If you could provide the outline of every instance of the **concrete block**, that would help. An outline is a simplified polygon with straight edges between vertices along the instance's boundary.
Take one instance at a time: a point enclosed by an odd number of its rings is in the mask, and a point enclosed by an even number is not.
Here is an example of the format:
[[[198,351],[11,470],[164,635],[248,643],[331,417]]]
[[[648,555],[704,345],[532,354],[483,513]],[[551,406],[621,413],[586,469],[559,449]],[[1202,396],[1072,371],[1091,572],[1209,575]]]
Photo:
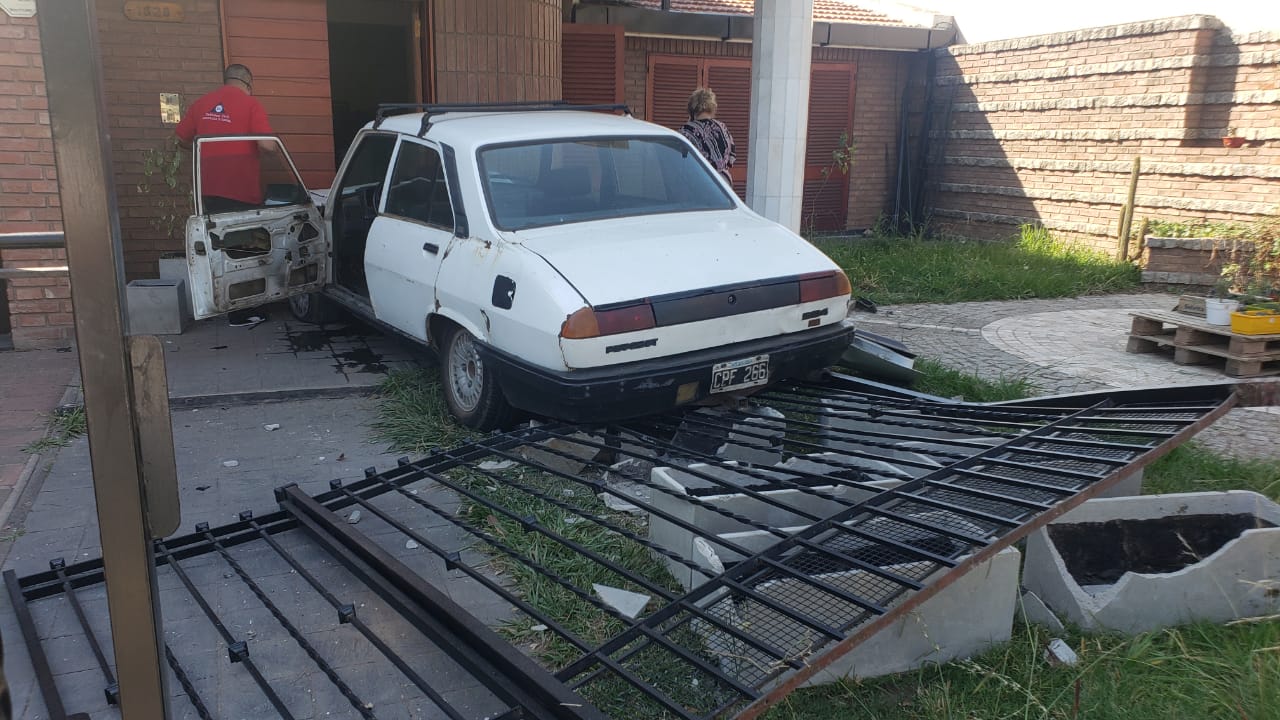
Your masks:
[[[750,518],[754,521],[785,532],[792,532],[811,523],[812,519],[834,515],[847,507],[845,503],[798,489],[760,490],[758,498],[742,493],[726,492],[707,494],[707,489],[716,486],[708,477],[741,486],[751,486],[760,483],[759,477],[745,475],[730,467],[695,464],[686,469],[667,467],[653,468],[651,483],[670,492],[654,490],[650,501],[654,508],[666,515],[650,514],[649,539],[661,547],[710,570],[697,545],[698,539],[722,537],[751,551],[758,551],[778,540],[778,535],[766,532],[722,514],[719,510]],[[872,496],[876,491],[844,485],[813,488],[818,492],[847,501],[859,501]],[[670,571],[684,587],[691,588],[705,581],[705,577],[675,560],[664,558]],[[722,562],[740,560],[740,556],[713,542],[712,546]],[[878,481],[870,484],[875,488],[886,489],[899,485],[898,481]],[[667,518],[674,518],[700,530],[696,533]],[[759,471],[785,477],[785,464],[776,471]]]
[[[168,253],[159,257],[158,264],[158,275],[160,279],[171,280],[181,280],[185,281],[189,278],[187,261],[184,254],[172,253]]]
[[[996,645],[1010,640],[1018,595],[1018,579],[1021,555],[1016,548],[1009,547],[977,566],[889,627],[885,628],[809,680],[807,686],[829,683],[845,678],[869,678],[911,670],[927,664],[942,663],[979,654]]]
[[[185,280],[149,279],[131,281],[127,287],[127,300],[131,335],[158,335],[181,334],[190,322],[191,315],[189,297],[186,290]]]
[[[1084,629],[1136,633],[1202,620],[1219,622],[1280,612],[1280,511],[1280,506],[1259,494],[1240,490],[1218,493],[1193,493],[1100,499],[1090,501],[1028,537],[1024,584],[1050,607]]]
[[[929,428],[918,425],[900,427],[895,430],[881,423],[870,420],[864,411],[842,405],[840,401],[823,401],[828,406],[818,415],[825,431],[824,445],[838,452],[851,453],[883,459],[894,464],[899,476],[905,473],[913,477],[919,477],[961,457],[975,455],[1001,442],[1001,438],[995,438],[945,428],[939,422],[921,419],[915,423],[929,423]],[[910,410],[904,409],[899,421],[909,424],[913,423]],[[886,433],[910,436],[910,440],[899,437],[885,437]]]
[[[1142,489],[1144,474],[1144,469],[1139,468],[1137,471],[1125,476],[1118,482],[1106,490],[1098,494],[1097,498],[1114,498],[1138,496],[1142,494]]]

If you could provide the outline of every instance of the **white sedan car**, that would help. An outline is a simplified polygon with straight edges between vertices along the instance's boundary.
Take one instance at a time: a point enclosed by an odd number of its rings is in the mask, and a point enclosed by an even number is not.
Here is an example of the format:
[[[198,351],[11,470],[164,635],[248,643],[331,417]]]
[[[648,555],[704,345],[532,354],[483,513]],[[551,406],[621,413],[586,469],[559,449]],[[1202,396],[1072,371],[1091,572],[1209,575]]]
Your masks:
[[[459,420],[472,428],[498,428],[511,418],[513,408],[573,421],[608,421],[747,392],[784,378],[804,375],[829,365],[848,344],[849,281],[840,268],[803,238],[751,211],[691,145],[676,132],[626,116],[549,107],[425,107],[427,111],[381,117],[358,133],[328,193],[308,193],[278,139],[270,137],[204,137],[196,141],[196,215],[188,220],[186,243],[193,307],[200,318],[288,298],[298,318],[317,323],[336,306],[437,350],[447,404]]]

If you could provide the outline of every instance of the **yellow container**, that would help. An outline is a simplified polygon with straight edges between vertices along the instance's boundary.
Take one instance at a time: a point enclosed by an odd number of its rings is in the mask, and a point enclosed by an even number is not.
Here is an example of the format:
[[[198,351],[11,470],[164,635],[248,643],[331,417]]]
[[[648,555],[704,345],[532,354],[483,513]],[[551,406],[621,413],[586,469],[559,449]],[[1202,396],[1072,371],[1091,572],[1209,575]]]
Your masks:
[[[1252,335],[1268,335],[1275,334],[1280,335],[1280,313],[1267,310],[1234,311],[1231,315],[1231,329],[1233,333]]]

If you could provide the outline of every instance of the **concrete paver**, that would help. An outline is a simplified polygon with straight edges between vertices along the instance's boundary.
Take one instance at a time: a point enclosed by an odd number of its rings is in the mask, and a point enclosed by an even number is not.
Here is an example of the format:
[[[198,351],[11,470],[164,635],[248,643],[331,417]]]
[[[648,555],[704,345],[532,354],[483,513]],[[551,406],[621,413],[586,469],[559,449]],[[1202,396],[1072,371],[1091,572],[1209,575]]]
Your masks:
[[[44,436],[52,415],[76,372],[78,356],[72,351],[43,350],[19,352],[13,351],[0,352],[0,507],[4,507],[24,472],[28,469],[31,455],[24,449]]]
[[[160,337],[165,348],[170,395],[176,404],[204,398],[237,395],[302,393],[320,390],[373,388],[389,370],[413,364],[419,353],[406,344],[359,323],[344,322],[319,326],[297,322],[283,303],[261,309],[268,320],[255,326],[232,327],[223,316],[194,323],[184,334]]]

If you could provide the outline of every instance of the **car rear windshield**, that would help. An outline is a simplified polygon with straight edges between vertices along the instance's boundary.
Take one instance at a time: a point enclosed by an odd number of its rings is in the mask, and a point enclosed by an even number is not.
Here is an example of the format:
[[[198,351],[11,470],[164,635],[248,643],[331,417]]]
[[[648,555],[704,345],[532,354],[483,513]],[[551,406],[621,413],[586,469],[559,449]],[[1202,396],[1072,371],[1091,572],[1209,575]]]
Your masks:
[[[479,151],[479,163],[494,223],[502,230],[519,230],[543,226],[640,215],[730,209],[735,205],[727,190],[684,140],[672,137],[631,137],[554,140],[486,147]]]

